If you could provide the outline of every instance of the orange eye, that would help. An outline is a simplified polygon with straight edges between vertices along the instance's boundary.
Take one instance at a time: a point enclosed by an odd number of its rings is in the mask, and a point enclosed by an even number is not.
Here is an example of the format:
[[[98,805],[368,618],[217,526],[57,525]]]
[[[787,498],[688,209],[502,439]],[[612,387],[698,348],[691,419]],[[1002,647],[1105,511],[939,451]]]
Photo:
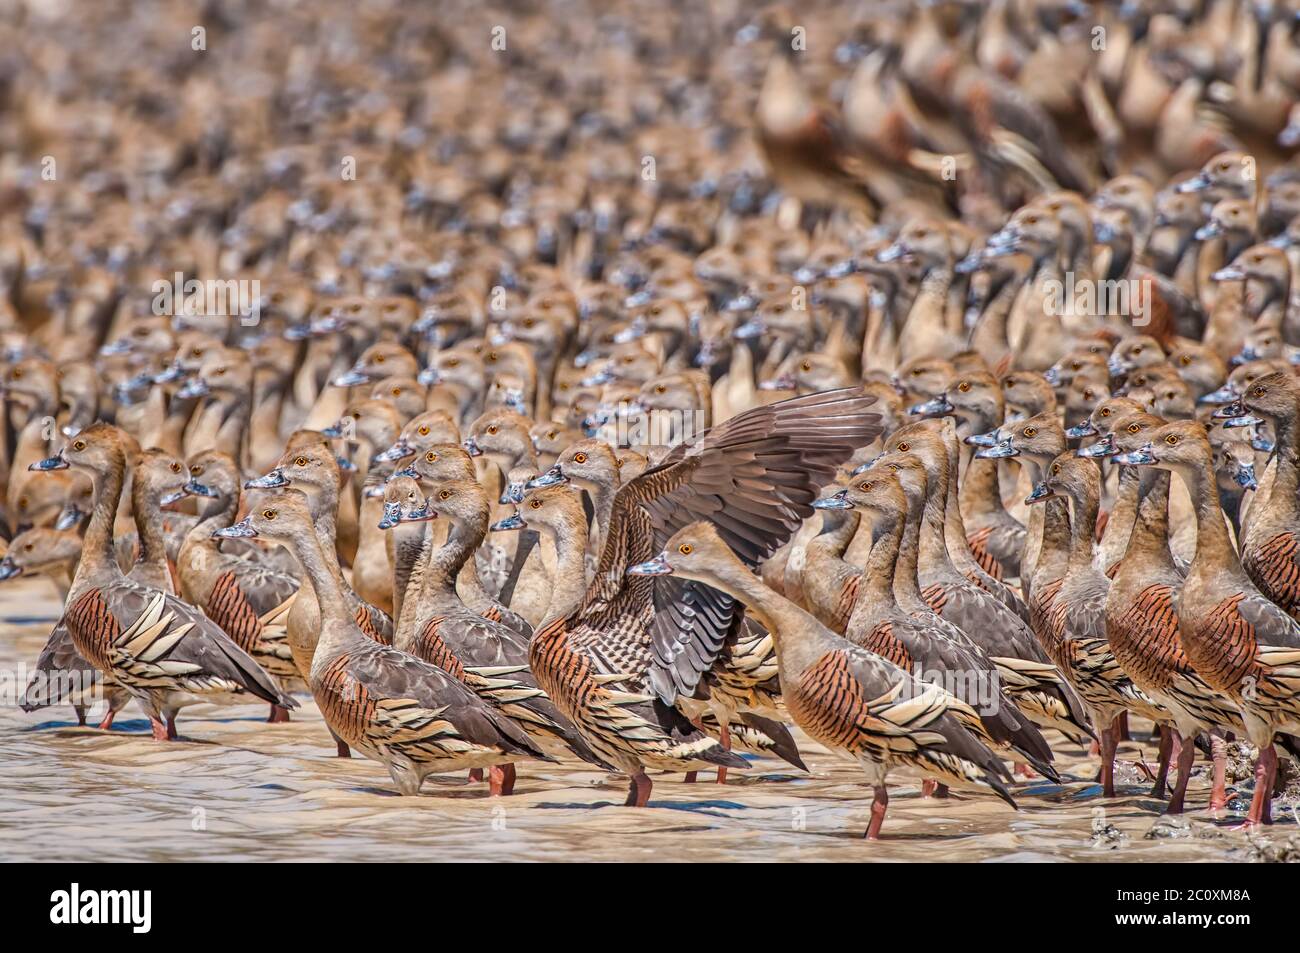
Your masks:
[[[499,429],[497,425],[490,425],[486,431],[488,435],[495,435]]]
[[[29,499],[24,496],[19,498],[18,503],[18,508],[24,510],[28,508],[29,504]]]
[[[1252,396],[1256,398],[1260,398],[1264,396],[1266,392],[1266,387],[1258,386],[1252,389]]]
[[[806,360],[800,363],[800,369],[806,372],[812,370],[812,363]]]
[[[193,465],[188,469],[192,476],[196,476],[200,475],[204,469],[202,465]]]
[[[574,462],[581,464],[585,463],[588,459],[588,455],[584,452],[577,452],[573,458]]]
[[[1174,446],[1179,443],[1179,436],[1172,434],[1166,436],[1165,441],[1167,445]]]
[[[261,514],[264,519],[268,521],[273,521],[277,515],[277,511],[272,509],[265,509]]]
[[[1061,468],[1060,464],[1053,464],[1051,468],[1052,474],[1056,475],[1061,472]]]
[[[447,490],[443,490],[439,492],[439,499],[443,501],[448,500],[452,495],[451,491]]]
[[[1100,416],[1104,417],[1108,417],[1112,414],[1110,408],[1104,408],[1100,410]]]
[[[457,367],[460,363],[459,359],[453,358],[445,362],[447,367],[452,368]]]
[[[683,555],[690,555],[693,551],[693,547],[689,544],[681,544],[678,548],[679,553]]]
[[[1136,424],[1130,424],[1127,430],[1130,434],[1134,434],[1138,433],[1141,429],[1140,425]]]
[[[539,508],[543,505],[541,500],[534,499],[529,502],[530,508],[535,510]]]
[[[655,394],[661,394],[665,393],[667,389],[666,385],[659,384],[654,389]]]
[[[858,489],[861,491],[868,491],[871,487],[871,482],[863,482],[859,484]]]
[[[429,434],[430,428],[426,425],[422,425],[416,430],[421,436],[425,436]]]
[[[72,445],[72,449],[79,452],[85,450],[86,446],[86,442],[79,440]]]
[[[436,462],[438,456],[436,452],[430,451],[425,454],[425,460],[430,463]]]
[[[11,379],[19,379],[23,376],[24,372],[21,368],[14,368],[11,373]]]
[[[391,389],[391,394],[394,396],[400,396],[403,390],[399,387],[395,387]]]
[[[374,356],[374,362],[377,364],[381,364],[386,361],[386,357],[381,354]]]
[[[180,463],[174,462],[170,464],[170,468],[171,472],[176,473],[182,472],[182,467]]]
[[[900,452],[908,452],[910,449],[910,444],[906,441],[898,444],[897,449]]]
[[[1023,429],[1022,434],[1027,437],[1033,437],[1038,433],[1037,428],[1033,427],[1027,427]]]
[[[1191,356],[1187,355],[1182,355],[1179,359],[1180,364],[1184,366],[1189,365],[1192,361]]]
[[[294,465],[298,467],[306,467],[310,461],[304,456],[298,456],[294,461]]]
[[[971,384],[967,381],[963,381],[959,383],[957,388],[960,392],[964,393],[968,392],[971,388]]]

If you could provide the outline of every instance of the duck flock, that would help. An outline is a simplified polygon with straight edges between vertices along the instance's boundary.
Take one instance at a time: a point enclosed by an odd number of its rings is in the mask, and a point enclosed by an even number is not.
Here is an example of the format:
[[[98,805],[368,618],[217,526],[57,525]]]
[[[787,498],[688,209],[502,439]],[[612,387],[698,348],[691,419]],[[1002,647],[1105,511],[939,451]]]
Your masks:
[[[1256,774],[1246,824],[1268,823],[1300,737],[1300,198],[1300,5],[1282,0],[1074,0],[776,5],[558,1],[496,12],[474,3],[107,3],[24,6],[0,26],[0,312],[2,579],[44,575],[61,589],[65,610],[28,674],[24,710],[68,705],[106,731],[133,702],[167,743],[185,706],[265,703],[272,723],[313,702],[325,720],[318,755],[377,760],[401,794],[416,794],[428,774],[463,774],[505,797],[533,761],[576,760],[629,777],[628,806],[646,806],[654,775],[744,770],[755,753],[801,768],[804,738],[863,768],[871,838],[880,836],[890,780],[911,776],[936,798],[954,787],[1007,802],[1033,778],[1061,781],[1053,751],[1092,751],[1106,798],[1130,715],[1154,725],[1154,791],[1173,812],[1227,807],[1226,745],[1247,744]],[[1212,763],[1209,803],[1184,804],[1198,750]]]

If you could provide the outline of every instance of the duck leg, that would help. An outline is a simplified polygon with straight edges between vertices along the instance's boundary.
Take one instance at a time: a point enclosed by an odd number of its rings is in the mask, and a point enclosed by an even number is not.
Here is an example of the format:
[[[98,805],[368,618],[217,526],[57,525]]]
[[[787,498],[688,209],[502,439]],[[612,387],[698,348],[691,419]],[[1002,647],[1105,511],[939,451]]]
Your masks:
[[[289,710],[274,703],[270,705],[270,712],[266,723],[275,723],[290,722]]]
[[[1209,808],[1213,811],[1223,810],[1229,801],[1226,790],[1226,764],[1227,742],[1218,732],[1212,734],[1211,739],[1213,770],[1213,777],[1211,798]]]
[[[1194,737],[1180,738],[1179,734],[1174,731],[1175,741],[1182,741],[1177,754],[1177,779],[1170,798],[1166,813],[1171,814],[1181,814],[1184,808],[1184,799],[1186,790],[1190,777],[1195,751]]]
[[[178,735],[176,727],[176,713],[172,713],[165,716],[166,728],[166,734],[167,740],[171,741],[178,740]]]
[[[691,784],[696,783],[698,772],[696,771],[690,771],[685,774],[684,783]]]
[[[1151,794],[1153,798],[1164,799],[1166,795],[1168,773],[1174,741],[1174,730],[1167,725],[1159,725],[1158,765]]]
[[[888,792],[884,785],[874,786],[874,795],[871,810],[871,819],[864,836],[870,840],[878,840],[888,804]]]
[[[84,706],[74,706],[74,710],[77,716],[78,726],[85,726],[87,722],[87,708]]]
[[[949,796],[949,790],[948,786],[934,779],[927,778],[922,781],[921,797],[926,798],[945,798]]]
[[[1277,766],[1276,748],[1272,743],[1260,749],[1255,774],[1255,790],[1245,828],[1261,824],[1272,824],[1271,803]]]
[[[719,739],[724,750],[730,751],[732,746],[731,741],[728,722],[724,719],[721,723],[721,727]],[[722,785],[727,784],[727,774],[728,770],[726,766],[718,766],[717,773],[716,783]]]
[[[651,792],[652,784],[651,780],[642,769],[630,775],[629,793],[624,805],[630,807],[642,807],[646,806]]]
[[[167,727],[162,720],[157,717],[151,715],[150,720],[152,731],[152,736],[154,740],[161,741],[169,740],[169,732]]]
[[[116,710],[110,705],[103,718],[97,727],[101,730],[110,730],[116,715]]]
[[[467,781],[470,783],[481,783],[484,779],[484,772],[482,768],[469,769]]]
[[[1114,780],[1114,766],[1115,754],[1118,742],[1118,719],[1114,719],[1100,734],[1101,774],[1101,783],[1103,787],[1103,796],[1110,798],[1115,797]]]
[[[516,770],[513,764],[508,763],[503,765],[493,765],[489,769],[490,796],[507,796],[512,794],[516,778]]]

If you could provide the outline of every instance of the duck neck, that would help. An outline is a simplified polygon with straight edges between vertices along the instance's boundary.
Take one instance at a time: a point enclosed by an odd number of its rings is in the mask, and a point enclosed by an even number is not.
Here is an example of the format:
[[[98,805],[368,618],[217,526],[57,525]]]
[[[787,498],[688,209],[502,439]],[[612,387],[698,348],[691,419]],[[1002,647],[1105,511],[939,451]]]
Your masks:
[[[165,535],[163,529],[161,513],[161,493],[147,485],[148,481],[142,478],[138,472],[131,487],[132,506],[140,544],[140,550],[137,565],[151,585],[167,589],[171,588],[167,559]]]
[[[470,519],[454,521],[446,543],[432,552],[423,578],[425,596],[434,604],[452,601],[459,602],[455,587],[456,578],[482,542],[486,534],[488,521],[487,508],[485,504],[479,513]]]
[[[73,582],[72,591],[78,591],[102,575],[120,577],[121,573],[116,560],[113,529],[122,494],[125,470],[125,458],[120,448],[115,447],[111,450],[110,463],[106,469],[92,473],[95,503],[84,539],[83,551]]]
[[[1218,498],[1217,485],[1209,476],[1214,473],[1213,462],[1208,447],[1203,459],[1196,467],[1182,466],[1177,472],[1187,487],[1195,508],[1197,525],[1196,548],[1191,571],[1241,575],[1243,571],[1239,559],[1230,539],[1224,514]]]
[[[1072,513],[1071,511],[1068,571],[1073,573],[1092,566],[1094,551],[1094,540],[1099,509],[1099,502],[1095,493],[1084,492],[1071,496]]]
[[[323,650],[328,650],[332,632],[349,632],[349,626],[353,621],[349,612],[340,579],[327,556],[327,547],[323,546],[316,535],[304,529],[293,538],[291,545],[316,596],[322,623],[321,640],[316,655],[317,660],[325,656]]]
[[[921,516],[919,539],[919,564],[926,573],[941,569],[953,569],[947,550],[945,534],[947,489],[946,462],[928,475],[925,504]]]
[[[867,560],[859,586],[854,615],[858,615],[858,609],[869,603],[878,608],[895,605],[895,576],[904,570],[899,558],[906,523],[903,513],[881,514],[876,526],[875,539]]]
[[[543,621],[538,628],[557,619],[568,618],[581,604],[587,590],[586,567],[586,554],[588,533],[584,514],[578,509],[559,529],[552,532],[556,553],[556,569],[551,581],[551,598]]]
[[[1065,499],[1053,497],[1041,504],[1043,509],[1038,518],[1038,523],[1041,542],[1038,559],[1033,569],[1035,578],[1041,575],[1046,579],[1052,579],[1064,573],[1070,552],[1071,530],[1069,505]]]
[[[1168,544],[1168,502],[1170,474],[1163,471],[1156,471],[1151,474],[1143,473],[1141,500],[1138,505],[1124,557],[1125,562],[1134,561],[1136,566],[1145,572],[1158,568],[1173,571],[1174,565]]]
[[[909,500],[908,513],[902,533],[893,575],[893,593],[898,604],[909,612],[918,610],[925,604],[918,583],[918,567],[922,517],[922,505],[917,501]]]
[[[822,510],[822,530],[805,547],[808,558],[819,558],[824,557],[842,560],[849,545],[859,528],[859,514],[850,510]]]
[[[186,535],[182,548],[186,556],[177,560],[180,565],[194,565],[193,561],[187,556],[191,553],[202,552],[215,557],[219,549],[219,539],[213,539],[212,534],[215,529],[231,525],[238,508],[239,498],[237,493],[227,494],[223,493],[219,499],[210,501],[213,505],[205,509],[198,520]],[[197,565],[212,565],[211,561]]]

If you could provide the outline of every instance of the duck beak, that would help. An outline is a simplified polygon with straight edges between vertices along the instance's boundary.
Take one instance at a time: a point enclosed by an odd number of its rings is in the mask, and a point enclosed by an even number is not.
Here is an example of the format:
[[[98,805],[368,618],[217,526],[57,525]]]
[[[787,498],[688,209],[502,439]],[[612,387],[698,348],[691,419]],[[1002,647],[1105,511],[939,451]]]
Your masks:
[[[339,454],[335,454],[337,464],[342,471],[349,472],[355,472],[357,469],[357,465],[347,458]]]
[[[1059,387],[1061,383],[1060,368],[1056,365],[1054,365],[1044,372],[1043,377],[1052,387]]]
[[[22,574],[23,568],[12,561],[13,560],[7,556],[0,560],[0,581],[2,581],[14,578]]]
[[[1252,448],[1259,452],[1266,453],[1273,453],[1276,448],[1275,443],[1263,436],[1257,433],[1252,438],[1250,442]]]
[[[396,462],[414,454],[414,449],[404,440],[400,439],[386,450],[374,456],[374,461],[383,463]]]
[[[401,503],[394,501],[389,502],[385,502],[382,516],[377,525],[380,530],[388,530],[399,524],[402,520]]]
[[[1203,241],[1219,236],[1223,230],[1218,222],[1211,220],[1197,229],[1194,234],[1195,239]]]
[[[1225,420],[1245,415],[1247,412],[1241,399],[1239,397],[1215,409],[1211,414],[1211,418],[1217,420]]]
[[[355,366],[347,372],[335,378],[332,383],[335,387],[351,387],[363,385],[370,382],[370,376],[358,367]]]
[[[941,416],[951,413],[954,408],[944,393],[930,400],[916,404],[910,408],[909,413],[914,416],[930,417]]]
[[[163,371],[152,378],[152,382],[155,384],[175,382],[181,380],[186,376],[186,372],[182,366],[174,362]]]
[[[1288,149],[1300,147],[1300,123],[1289,123],[1278,135],[1278,143]]]
[[[59,452],[52,456],[30,464],[28,468],[29,471],[46,471],[66,469],[70,466],[63,456],[62,449]]]
[[[581,380],[581,386],[588,387],[600,386],[614,381],[614,375],[607,367],[595,374],[587,377]]]
[[[1150,442],[1135,450],[1114,456],[1113,459],[1120,464],[1131,466],[1150,465],[1156,463],[1156,459],[1153,454],[1153,446]]]
[[[797,383],[793,376],[787,374],[763,381],[758,385],[761,390],[775,391],[780,390],[793,390],[797,389]]]
[[[814,509],[825,510],[838,510],[851,509],[852,505],[847,499],[847,490],[840,490],[831,496],[814,501],[812,505]]]
[[[401,514],[401,522],[417,522],[430,521],[436,519],[438,515],[436,511],[430,508],[427,499],[423,506],[417,509],[408,510]]]
[[[120,339],[103,346],[99,352],[101,356],[116,356],[129,353],[131,349],[131,345],[129,341],[125,339]]]
[[[981,251],[977,251],[969,254],[958,261],[955,266],[956,273],[961,274],[970,274],[979,270],[985,261],[985,254]]]
[[[666,552],[662,552],[657,556],[650,560],[631,566],[627,570],[627,575],[655,576],[672,574],[673,568],[668,564]]]
[[[877,254],[877,261],[881,263],[888,263],[909,260],[912,256],[912,250],[905,242],[899,241],[895,241]]]
[[[1130,368],[1127,362],[1118,356],[1113,356],[1108,359],[1107,365],[1109,373],[1114,377],[1120,377],[1127,373]]]
[[[853,274],[857,271],[857,263],[852,259],[846,259],[830,266],[825,273],[825,277],[833,279],[838,279],[846,277]]]
[[[1236,367],[1257,359],[1257,354],[1252,346],[1244,345],[1240,352],[1232,357],[1230,363]]]
[[[1247,276],[1244,271],[1238,266],[1230,265],[1220,269],[1212,274],[1211,279],[1217,282],[1239,280],[1245,280]]]
[[[206,396],[210,393],[210,389],[204,380],[199,377],[192,377],[176,392],[176,396],[181,399],[190,399]]]
[[[1082,447],[1076,450],[1076,456],[1087,458],[1098,458],[1112,456],[1116,451],[1113,434],[1107,434],[1101,439],[1086,447]]]
[[[420,371],[417,377],[417,382],[424,386],[430,386],[439,382],[440,378],[437,368],[431,366]]]
[[[379,498],[384,495],[384,490],[383,485],[377,483],[376,485],[368,486],[364,489],[363,494],[364,497],[370,499]]]
[[[159,499],[159,504],[164,507],[171,505],[180,501],[188,495],[185,491],[184,487],[165,494]]]
[[[520,530],[525,529],[527,524],[517,511],[510,516],[496,522],[491,525],[491,531],[499,531]]]
[[[991,446],[986,446],[976,452],[974,457],[988,459],[994,459],[1014,457],[1019,455],[1019,451],[1013,447],[1010,438],[1006,438]]]
[[[1009,254],[1018,250],[1023,242],[1023,236],[1017,228],[1005,227],[989,236],[983,257],[996,257]]]
[[[1235,469],[1233,477],[1235,482],[1244,489],[1251,490],[1258,490],[1258,485],[1253,461],[1245,464],[1238,465]]]
[[[751,339],[759,337],[765,331],[765,326],[762,320],[755,318],[737,327],[733,332],[733,337],[743,340]]]
[[[413,465],[396,471],[390,476],[395,477],[403,476],[418,480],[420,477]]]
[[[55,522],[54,527],[57,530],[68,530],[80,524],[84,514],[74,504],[68,504],[62,509]]]
[[[212,534],[212,538],[255,538],[259,535],[256,529],[252,526],[251,517],[247,517],[231,526],[215,530]]]
[[[1046,481],[1037,484],[1029,496],[1025,500],[1025,504],[1034,504],[1056,496],[1055,492],[1051,489]]]
[[[1000,427],[995,429],[983,434],[973,434],[963,438],[963,442],[968,445],[980,447],[992,447],[1000,441]]]
[[[528,481],[525,485],[525,489],[536,489],[560,485],[567,482],[567,478],[563,473],[561,465],[557,463],[540,475]]]
[[[516,504],[523,502],[524,492],[524,482],[516,481],[508,484],[501,496],[499,502],[503,504],[511,503]]]
[[[324,428],[320,432],[325,436],[332,439],[341,439],[345,437],[345,434],[342,421],[339,421],[329,426]],[[340,385],[336,382],[343,379],[339,378],[335,380],[336,386],[350,386],[348,385]]]
[[[1193,193],[1203,191],[1209,188],[1211,184],[1209,177],[1203,172],[1202,172],[1180,183],[1176,186],[1175,191],[1182,194]]]
[[[472,457],[482,456],[483,452],[477,443],[474,437],[470,435],[463,443],[463,449]]]
[[[244,482],[244,489],[259,489],[278,488],[290,485],[290,481],[286,477],[282,468],[276,467],[267,474]]]
[[[1235,388],[1230,384],[1225,384],[1224,386],[1200,398],[1200,403],[1209,404],[1226,404],[1236,399],[1237,395]]]

